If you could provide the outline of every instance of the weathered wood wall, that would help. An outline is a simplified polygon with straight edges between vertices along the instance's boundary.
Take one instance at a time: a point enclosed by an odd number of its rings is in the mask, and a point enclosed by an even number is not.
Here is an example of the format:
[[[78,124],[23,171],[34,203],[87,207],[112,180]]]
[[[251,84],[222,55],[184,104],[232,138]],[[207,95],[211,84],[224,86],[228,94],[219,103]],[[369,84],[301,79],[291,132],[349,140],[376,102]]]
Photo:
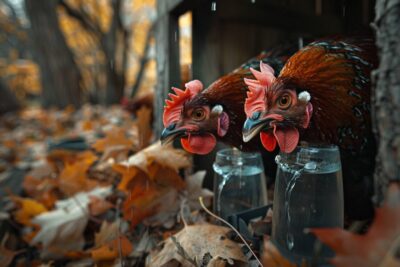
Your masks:
[[[374,72],[373,77],[376,82],[373,111],[375,115],[373,121],[375,125],[378,139],[378,151],[375,175],[376,202],[381,203],[383,200],[390,182],[400,182],[400,121],[399,117],[400,109],[400,11],[400,0],[378,0],[376,6],[376,16],[374,24],[376,29],[377,43],[380,59],[380,63],[378,69]]]
[[[156,36],[158,82],[157,86],[155,127],[157,136],[162,132],[162,111],[163,103],[171,86],[176,86],[180,84],[179,57],[179,47],[177,39],[179,40],[178,17],[186,11],[191,11],[193,19],[193,78],[201,80],[206,87],[222,75],[231,71],[250,58],[256,55],[265,49],[289,42],[297,42],[299,37],[315,37],[356,32],[369,28],[369,23],[373,17],[373,0],[345,0],[341,1],[331,0],[305,0],[301,1],[291,0],[158,0],[158,12],[159,18]],[[195,157],[195,164],[196,168],[208,170],[209,175],[211,175],[211,163],[215,157],[215,152],[205,156]],[[214,1],[216,10],[211,8]],[[211,179],[207,179],[209,187]]]

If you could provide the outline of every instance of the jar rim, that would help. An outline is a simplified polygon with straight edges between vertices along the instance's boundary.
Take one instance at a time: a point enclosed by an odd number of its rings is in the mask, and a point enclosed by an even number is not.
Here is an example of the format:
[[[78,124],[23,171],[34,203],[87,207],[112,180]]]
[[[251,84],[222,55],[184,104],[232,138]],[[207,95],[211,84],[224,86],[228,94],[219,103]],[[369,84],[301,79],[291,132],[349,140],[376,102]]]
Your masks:
[[[244,152],[239,150],[235,148],[225,148],[218,151],[217,150],[216,157],[226,157],[231,156],[229,157],[235,156],[239,156],[243,158],[248,159],[256,158],[260,157],[260,153],[258,152]]]

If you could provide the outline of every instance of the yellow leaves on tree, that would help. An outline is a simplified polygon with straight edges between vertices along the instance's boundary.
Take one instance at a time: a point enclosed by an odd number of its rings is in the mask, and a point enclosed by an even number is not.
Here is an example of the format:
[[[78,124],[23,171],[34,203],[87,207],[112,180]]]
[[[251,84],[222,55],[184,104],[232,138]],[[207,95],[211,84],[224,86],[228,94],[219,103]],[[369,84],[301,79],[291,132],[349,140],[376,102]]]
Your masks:
[[[312,229],[312,232],[316,234],[321,241],[331,247],[336,253],[335,257],[330,262],[338,267],[352,267],[357,266],[370,267],[381,266],[379,267],[400,266],[400,261],[394,256],[400,244],[400,190],[398,184],[393,184],[389,187],[385,205],[376,210],[375,219],[368,232],[364,235],[356,234],[339,228],[323,229]]]
[[[97,142],[91,146],[98,152],[103,152],[109,147],[121,146],[128,147],[132,147],[133,143],[132,141],[127,138],[125,134],[125,130],[121,128],[114,128],[106,133],[106,137],[103,138],[96,141]]]

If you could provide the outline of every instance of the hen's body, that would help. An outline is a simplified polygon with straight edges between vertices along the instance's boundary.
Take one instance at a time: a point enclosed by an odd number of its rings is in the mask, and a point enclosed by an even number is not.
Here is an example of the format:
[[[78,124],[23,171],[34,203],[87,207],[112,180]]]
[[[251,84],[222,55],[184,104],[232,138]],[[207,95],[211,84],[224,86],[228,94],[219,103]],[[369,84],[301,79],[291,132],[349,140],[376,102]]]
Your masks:
[[[274,125],[283,135],[275,135],[280,146],[291,149],[297,144],[298,140],[313,143],[322,143],[335,144],[339,146],[341,154],[344,181],[345,211],[350,219],[367,219],[372,217],[373,213],[372,201],[374,161],[376,150],[371,124],[370,98],[371,94],[370,72],[376,65],[376,53],[373,40],[368,38],[344,39],[325,40],[314,42],[298,52],[289,59],[283,68],[279,76],[266,87],[265,94],[265,109],[261,116],[279,118]],[[293,97],[292,105],[284,109],[276,105],[282,92],[289,92],[289,97]],[[264,132],[264,142],[267,146],[276,141],[270,139],[273,134]],[[296,142],[287,143],[297,138]],[[289,132],[285,138],[285,131]],[[277,102],[271,103],[274,98]]]
[[[249,68],[259,68],[260,60],[274,67],[278,74],[288,58],[297,51],[297,46],[293,45],[282,46],[277,49],[262,53],[258,56],[251,59],[232,72],[218,79],[208,87],[184,102],[179,120],[173,123],[173,131],[168,130],[168,124],[165,128],[162,139],[170,138],[168,137],[175,134],[174,138],[183,135],[185,139],[195,136],[201,138],[205,135],[212,134],[218,141],[237,148],[243,151],[258,151],[262,153],[267,176],[273,178],[275,177],[276,165],[274,161],[274,154],[265,152],[259,140],[255,139],[247,143],[243,142],[242,135],[242,129],[246,116],[243,108],[246,97],[247,88],[243,78],[254,78]],[[220,106],[229,119],[229,126],[226,132],[223,136],[218,133],[218,129],[216,121],[209,118],[201,121],[193,121],[188,112],[201,108],[212,110],[215,106]],[[186,145],[181,141],[184,148],[192,153],[205,154],[204,151],[199,152],[194,148]],[[186,130],[194,124],[198,126],[198,131]],[[184,133],[180,130],[180,134],[176,135],[177,128],[183,129]],[[165,112],[163,117],[168,117]],[[207,140],[203,143],[209,143]]]

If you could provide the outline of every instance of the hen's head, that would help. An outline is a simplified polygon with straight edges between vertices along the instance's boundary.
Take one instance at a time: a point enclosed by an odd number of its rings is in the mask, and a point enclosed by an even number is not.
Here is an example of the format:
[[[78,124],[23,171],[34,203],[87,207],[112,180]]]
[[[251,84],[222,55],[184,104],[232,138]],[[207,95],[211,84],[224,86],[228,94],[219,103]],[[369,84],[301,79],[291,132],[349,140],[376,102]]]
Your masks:
[[[200,93],[203,88],[202,82],[195,80],[185,84],[186,89],[182,90],[177,88],[173,88],[175,94],[169,94],[170,100],[166,100],[166,106],[164,107],[163,122],[165,127],[161,135],[161,139],[163,143],[168,143],[179,137],[181,138],[181,143],[184,149],[191,153],[198,154],[207,154],[213,150],[217,142],[217,137],[221,137],[225,136],[229,127],[229,117],[223,110],[221,105],[210,106],[210,104],[203,100]]]
[[[243,127],[243,138],[244,142],[248,142],[259,133],[263,147],[269,151],[275,150],[277,143],[283,153],[290,153],[295,149],[299,141],[299,129],[304,128],[308,128],[313,109],[310,101],[311,97],[307,91],[299,90],[295,82],[279,78],[275,78],[273,69],[268,65],[260,62],[260,72],[253,69],[251,71],[257,80],[245,79],[245,82],[249,89],[245,105],[246,120]]]

